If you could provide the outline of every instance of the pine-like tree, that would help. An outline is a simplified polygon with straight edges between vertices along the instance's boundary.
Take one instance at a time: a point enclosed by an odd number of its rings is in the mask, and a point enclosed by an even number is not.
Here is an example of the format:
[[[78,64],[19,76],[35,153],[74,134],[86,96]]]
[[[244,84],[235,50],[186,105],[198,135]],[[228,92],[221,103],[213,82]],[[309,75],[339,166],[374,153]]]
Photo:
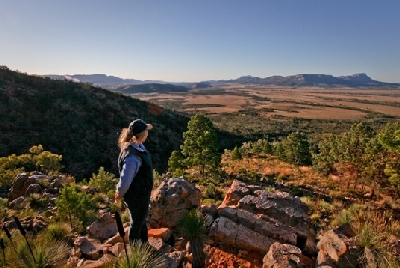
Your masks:
[[[168,171],[173,173],[176,176],[182,176],[184,173],[185,166],[184,163],[184,157],[180,151],[173,151],[171,154],[170,158],[168,160]]]
[[[236,145],[235,147],[232,151],[232,160],[238,160],[242,159],[242,155],[239,148]]]
[[[286,158],[288,162],[293,164],[299,166],[311,165],[312,161],[310,150],[310,144],[306,136],[300,133],[297,132],[290,134],[287,138],[284,143],[284,150]]]
[[[85,193],[78,191],[75,184],[70,184],[72,185],[64,186],[60,191],[60,195],[56,200],[56,204],[58,212],[58,217],[67,219],[70,223],[72,230],[73,228],[73,222],[75,218],[81,223],[84,231],[89,215],[93,211],[92,205],[91,196]]]
[[[200,175],[217,174],[219,171],[221,156],[218,150],[218,140],[216,131],[211,121],[204,115],[200,114],[195,114],[188,123],[188,130],[183,133],[184,142],[181,146],[182,153],[185,157],[184,162],[186,167],[198,169]]]

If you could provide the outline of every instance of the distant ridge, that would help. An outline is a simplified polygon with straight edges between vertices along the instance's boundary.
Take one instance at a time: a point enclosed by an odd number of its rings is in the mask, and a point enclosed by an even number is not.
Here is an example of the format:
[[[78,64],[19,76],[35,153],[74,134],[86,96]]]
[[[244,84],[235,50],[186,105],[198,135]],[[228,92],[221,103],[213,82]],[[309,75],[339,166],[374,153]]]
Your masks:
[[[45,77],[49,77],[53,79],[71,80],[77,82],[89,83],[96,86],[108,89],[115,89],[136,92],[157,92],[159,88],[162,91],[185,91],[180,86],[187,87],[188,91],[191,88],[205,88],[214,84],[233,83],[247,84],[270,85],[283,86],[300,87],[304,86],[331,87],[347,86],[352,87],[381,87],[385,86],[394,87],[399,87],[400,83],[388,83],[374,80],[364,73],[360,73],[351,75],[335,77],[327,74],[300,74],[289,76],[274,76],[262,78],[248,75],[240,77],[236,79],[226,80],[208,80],[197,83],[174,83],[157,80],[147,80],[125,79],[114,76],[109,76],[105,74],[86,74],[64,75],[42,75]],[[128,87],[135,85],[144,85],[146,84],[152,84],[145,87]],[[157,84],[162,85],[164,84],[168,86],[156,86]],[[173,85],[178,86],[176,89]]]
[[[114,76],[109,76],[105,74],[85,74],[63,75],[59,75],[51,74],[49,75],[43,75],[43,77],[48,77],[52,79],[64,80],[71,80],[77,82],[89,83],[94,86],[98,86],[104,88],[111,89],[117,87],[128,85],[134,85],[152,83],[160,83],[162,84],[166,82],[158,80],[147,80],[125,79]]]
[[[359,87],[366,87],[395,86],[400,86],[400,83],[387,83],[373,80],[368,76],[364,73],[361,73],[348,76],[343,76],[335,77],[331,75],[321,74],[301,74],[290,76],[282,77],[284,76],[275,76],[263,78],[249,76],[245,76],[238,78],[234,80],[221,80],[218,82],[234,82],[244,84],[276,85],[281,86],[307,86],[330,87],[342,86]]]

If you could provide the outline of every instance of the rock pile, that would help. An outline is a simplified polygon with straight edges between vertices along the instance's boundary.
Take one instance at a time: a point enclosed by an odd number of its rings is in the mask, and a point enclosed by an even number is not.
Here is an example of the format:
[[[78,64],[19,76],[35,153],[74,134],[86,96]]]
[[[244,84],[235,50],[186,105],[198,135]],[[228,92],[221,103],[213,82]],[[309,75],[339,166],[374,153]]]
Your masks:
[[[236,266],[254,268],[305,267],[341,267],[350,263],[356,265],[358,260],[358,250],[355,245],[353,232],[349,226],[345,226],[325,232],[318,240],[308,215],[308,207],[299,198],[278,190],[270,192],[259,186],[249,185],[237,180],[233,182],[220,206],[200,206],[201,193],[193,184],[181,178],[169,178],[161,183],[152,193],[148,220],[149,228],[149,243],[168,260],[168,268],[181,267],[191,259],[190,248],[175,229],[184,215],[192,209],[199,209],[205,217],[208,233],[204,250],[207,255],[206,267],[227,267]],[[119,236],[114,218],[109,208],[102,208],[100,218],[87,227],[87,235],[75,237],[69,260],[69,267],[108,267],[111,263],[124,254],[124,246],[128,241],[128,223],[125,224],[125,238]],[[53,204],[59,189],[69,181],[65,176],[53,176],[20,174],[15,179],[9,193],[9,208],[19,209],[25,198],[33,193],[45,197],[51,196],[49,204]],[[21,218],[22,224],[27,231],[37,234],[47,226],[46,218],[40,216]],[[6,221],[2,224],[9,229],[16,229],[14,221]],[[393,238],[393,245],[400,245],[398,238]]]
[[[272,249],[277,248],[277,244],[287,244],[291,246],[283,246],[291,249],[286,252],[296,252],[295,255],[303,255],[311,257],[316,256],[316,247],[315,243],[316,237],[312,224],[307,213],[309,208],[298,197],[294,197],[284,192],[277,191],[273,193],[265,191],[260,186],[248,185],[240,181],[235,180],[228,191],[223,202],[218,208],[218,216],[213,222],[210,232],[210,236],[216,244],[232,249],[250,251],[258,253],[258,260],[261,261],[274,244]],[[270,256],[275,256],[271,252]]]

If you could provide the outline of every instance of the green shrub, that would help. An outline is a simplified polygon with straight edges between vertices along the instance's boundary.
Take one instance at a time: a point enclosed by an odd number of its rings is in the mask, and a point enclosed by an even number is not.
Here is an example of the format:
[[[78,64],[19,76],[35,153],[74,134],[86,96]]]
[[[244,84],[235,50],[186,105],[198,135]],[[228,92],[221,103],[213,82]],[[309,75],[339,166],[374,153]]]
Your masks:
[[[60,190],[60,195],[56,198],[56,203],[58,211],[58,216],[62,219],[67,219],[70,223],[71,228],[73,228],[74,220],[78,220],[81,225],[83,232],[89,219],[89,218],[94,211],[93,203],[91,199],[91,195],[83,192],[78,191],[76,186],[73,182],[72,184],[64,187]]]
[[[210,205],[215,204],[215,200],[213,199],[209,199],[205,198],[207,199],[202,199],[202,205]]]
[[[10,185],[12,181],[16,175],[26,171],[40,171],[45,172],[48,174],[57,174],[64,167],[61,163],[62,159],[61,155],[54,154],[48,151],[44,151],[42,145],[38,145],[36,146],[32,146],[29,150],[30,154],[24,154],[18,155],[13,154],[6,157],[0,157],[0,186]]]
[[[113,174],[104,170],[104,167],[100,167],[97,174],[92,173],[92,177],[89,181],[89,182],[88,186],[91,187],[99,189],[100,192],[106,194],[109,198],[113,198],[115,193],[115,186],[117,182],[117,180]]]
[[[204,198],[207,199],[222,200],[223,196],[223,192],[217,189],[217,187],[213,184],[211,183],[207,185],[205,189]]]
[[[159,254],[151,245],[147,243],[143,243],[139,241],[136,241],[130,244],[130,248],[128,252],[129,262],[126,256],[120,256],[115,266],[119,268],[162,268],[167,267],[167,261],[164,256]]]
[[[12,239],[15,249],[14,248],[9,240],[7,240],[5,251],[6,258],[6,262],[4,265],[2,257],[0,263],[5,267],[17,268],[24,267],[40,268],[49,267],[61,267],[66,265],[70,250],[67,244],[63,241],[52,240],[43,235],[38,236],[33,239],[32,237],[27,237],[28,241],[32,248],[32,251],[35,261],[32,256],[31,252],[25,239],[20,233],[13,231],[11,234]]]
[[[71,235],[72,231],[70,227],[67,223],[63,223],[57,222],[59,223],[53,223],[49,224],[44,232],[44,236],[49,240],[53,240],[60,241],[70,242],[70,240],[69,236]]]
[[[344,224],[351,224],[352,220],[350,211],[346,210],[342,210],[335,218],[334,217],[331,223],[332,226],[340,226]]]
[[[232,151],[232,160],[240,160],[242,159],[242,155],[239,148],[236,145],[235,147]]]
[[[48,204],[49,200],[49,196],[43,197],[39,194],[35,193],[28,196],[27,199],[29,203],[30,208],[37,210],[46,208]]]
[[[124,210],[121,215],[121,219],[123,223],[129,222],[130,220],[130,215],[128,210]]]
[[[377,230],[375,226],[369,222],[366,222],[362,224],[361,228],[357,230],[358,232],[356,237],[356,241],[359,246],[365,248],[363,247],[374,248],[380,248],[382,244],[381,241],[383,241],[383,233],[378,230]]]
[[[205,261],[205,255],[203,250],[206,231],[205,225],[205,221],[204,217],[199,210],[193,209],[185,215],[178,225],[178,229],[184,238],[188,240],[190,244],[191,250],[193,256],[192,267],[204,267]]]

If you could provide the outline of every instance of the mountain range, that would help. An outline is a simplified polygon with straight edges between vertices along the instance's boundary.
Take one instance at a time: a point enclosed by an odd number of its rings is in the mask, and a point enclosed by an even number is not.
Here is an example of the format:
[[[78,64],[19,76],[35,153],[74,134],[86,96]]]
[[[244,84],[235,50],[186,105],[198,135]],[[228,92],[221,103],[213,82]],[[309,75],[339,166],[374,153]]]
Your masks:
[[[202,81],[198,83],[172,83],[159,80],[147,80],[125,79],[114,76],[109,76],[105,74],[86,74],[64,75],[43,75],[55,79],[60,79],[71,80],[77,82],[89,83],[96,86],[108,89],[117,89],[118,91],[141,92],[154,92],[161,88],[161,91],[169,91],[168,87],[173,91],[181,91],[188,90],[192,88],[203,88],[212,86],[216,84],[235,83],[244,84],[268,85],[298,87],[306,86],[327,87],[389,87],[399,87],[400,83],[388,83],[374,80],[364,73],[350,75],[337,77],[325,74],[300,74],[289,76],[273,76],[264,78],[251,76],[243,76],[236,79],[226,80],[212,80]],[[166,84],[169,86],[157,86],[162,84]],[[137,88],[136,85],[143,85]],[[150,84],[152,86],[142,86]],[[175,89],[174,86],[180,86]]]
[[[244,76],[234,80],[233,81],[238,83],[245,84],[275,85],[282,86],[292,86],[296,87],[305,86],[333,87],[341,86],[360,87],[366,87],[395,86],[399,86],[400,84],[392,83],[387,83],[371,79],[371,78],[364,73],[354,74],[354,75],[334,77],[335,76],[324,74],[301,74],[290,76],[282,77],[284,76],[275,76],[263,78],[248,76]],[[232,82],[232,80],[227,81]]]

